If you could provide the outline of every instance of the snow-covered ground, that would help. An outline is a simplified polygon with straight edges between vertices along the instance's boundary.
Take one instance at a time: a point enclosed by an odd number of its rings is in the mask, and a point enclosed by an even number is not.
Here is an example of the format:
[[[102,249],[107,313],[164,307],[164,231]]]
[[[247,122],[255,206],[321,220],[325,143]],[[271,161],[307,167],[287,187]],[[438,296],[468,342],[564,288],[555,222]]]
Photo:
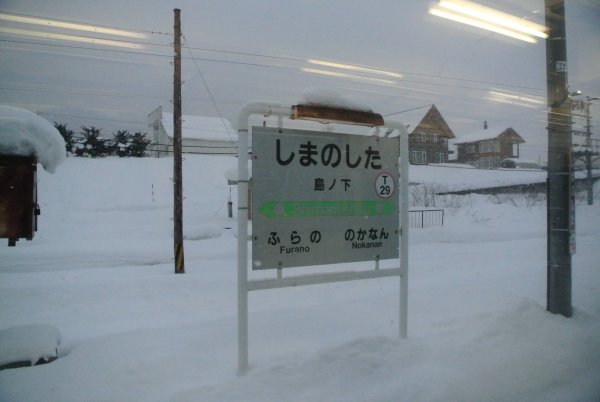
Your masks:
[[[0,371],[0,401],[436,401],[594,401],[600,398],[600,199],[593,206],[577,205],[577,252],[573,258],[573,318],[567,318],[546,312],[546,222],[544,206],[516,207],[509,203],[496,204],[484,196],[470,196],[464,207],[447,215],[443,226],[410,231],[409,339],[398,338],[398,282],[391,278],[254,292],[250,296],[250,370],[244,378],[237,375],[236,310],[236,256],[235,221],[227,217],[228,188],[224,172],[237,166],[235,157],[187,156],[184,162],[184,221],[186,274],[175,276],[172,258],[172,159],[68,158],[55,175],[39,171],[39,199],[42,211],[36,236],[31,242],[20,240],[15,248],[0,246],[0,331],[20,325],[50,325],[59,329],[62,337],[58,360],[45,365]],[[436,181],[442,168],[413,168],[411,181]],[[480,182],[495,182],[500,172],[485,171]],[[455,178],[474,169],[450,169]]]

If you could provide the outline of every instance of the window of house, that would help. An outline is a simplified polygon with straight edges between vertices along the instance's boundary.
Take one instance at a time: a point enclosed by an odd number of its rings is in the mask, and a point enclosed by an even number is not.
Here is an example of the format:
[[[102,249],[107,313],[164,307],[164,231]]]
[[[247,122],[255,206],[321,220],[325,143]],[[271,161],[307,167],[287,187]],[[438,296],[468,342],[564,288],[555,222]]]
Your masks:
[[[486,141],[481,141],[479,144],[479,151],[480,153],[484,153],[499,152],[499,144],[497,141],[493,140],[490,140]]]
[[[426,151],[411,151],[410,156],[410,162],[413,164],[427,164],[427,155]]]
[[[476,151],[476,145],[474,144],[467,144],[466,148],[466,152],[469,153],[475,153]]]
[[[434,163],[444,163],[444,153],[438,152],[437,151],[434,155]]]
[[[448,139],[446,138],[442,138],[440,141],[443,146],[448,146]]]
[[[438,136],[436,135],[438,134],[429,134],[428,138],[429,142],[433,143],[437,143]]]
[[[415,136],[416,141],[420,142],[424,142],[426,141],[425,134],[421,133],[416,133]]]

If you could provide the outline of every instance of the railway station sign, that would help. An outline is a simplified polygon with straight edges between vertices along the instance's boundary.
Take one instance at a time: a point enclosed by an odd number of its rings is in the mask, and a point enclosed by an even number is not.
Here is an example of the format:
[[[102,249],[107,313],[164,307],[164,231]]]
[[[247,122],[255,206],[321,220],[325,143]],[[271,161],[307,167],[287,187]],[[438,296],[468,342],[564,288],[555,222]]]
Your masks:
[[[252,264],[254,270],[399,258],[399,212],[398,181],[399,139],[326,132],[260,127],[252,127]]]

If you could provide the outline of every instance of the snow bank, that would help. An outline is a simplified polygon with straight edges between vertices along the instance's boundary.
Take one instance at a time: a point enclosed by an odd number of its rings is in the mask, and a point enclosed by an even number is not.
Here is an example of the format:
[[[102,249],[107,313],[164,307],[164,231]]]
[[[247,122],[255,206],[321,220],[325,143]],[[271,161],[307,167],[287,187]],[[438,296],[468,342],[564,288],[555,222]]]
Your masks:
[[[305,91],[304,91],[298,103],[304,105],[328,107],[367,112],[372,112],[372,109],[367,105],[356,101],[347,97],[342,96],[341,94],[334,90],[319,88],[311,88]]]
[[[45,170],[53,174],[56,169],[65,159],[65,142],[60,134],[53,125],[46,120],[27,110],[19,108],[4,105],[0,105],[0,154],[17,155],[27,156],[34,155],[39,163],[41,163]]]
[[[221,228],[215,225],[193,225],[195,226],[185,228],[184,239],[192,241],[195,240],[200,240],[215,239],[221,236],[222,232]]]
[[[0,332],[0,366],[12,363],[25,362],[30,361],[32,366],[37,363],[40,359],[49,360],[57,357],[57,350],[61,342],[61,336],[59,330],[53,326],[49,325],[24,325],[6,329]]]
[[[410,168],[410,182],[420,184],[437,185],[448,191],[457,191],[481,188],[487,188],[526,184],[540,183],[545,182],[548,172],[540,170],[515,170],[517,169],[492,170],[468,168],[459,168],[463,165],[443,166],[429,164],[431,165],[412,165]]]

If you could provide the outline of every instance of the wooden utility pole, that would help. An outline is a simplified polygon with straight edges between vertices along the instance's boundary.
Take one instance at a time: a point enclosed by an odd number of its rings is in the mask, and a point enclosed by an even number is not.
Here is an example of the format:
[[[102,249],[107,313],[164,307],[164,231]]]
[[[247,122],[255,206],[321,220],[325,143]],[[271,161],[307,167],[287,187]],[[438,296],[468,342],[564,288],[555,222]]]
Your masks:
[[[572,317],[571,290],[571,253],[574,253],[574,204],[572,184],[571,135],[571,105],[567,79],[567,62],[565,12],[564,0],[545,0],[545,19],[549,36],[546,40],[547,94],[549,110],[548,115],[548,164],[547,199],[547,311],[568,317]]]
[[[181,38],[180,9],[174,9],[174,85],[173,110],[174,142],[173,146],[174,156],[174,243],[175,269],[175,273],[185,273],[184,259],[183,228],[182,217],[183,213],[182,180],[182,130],[181,117],[182,113],[181,106]]]

